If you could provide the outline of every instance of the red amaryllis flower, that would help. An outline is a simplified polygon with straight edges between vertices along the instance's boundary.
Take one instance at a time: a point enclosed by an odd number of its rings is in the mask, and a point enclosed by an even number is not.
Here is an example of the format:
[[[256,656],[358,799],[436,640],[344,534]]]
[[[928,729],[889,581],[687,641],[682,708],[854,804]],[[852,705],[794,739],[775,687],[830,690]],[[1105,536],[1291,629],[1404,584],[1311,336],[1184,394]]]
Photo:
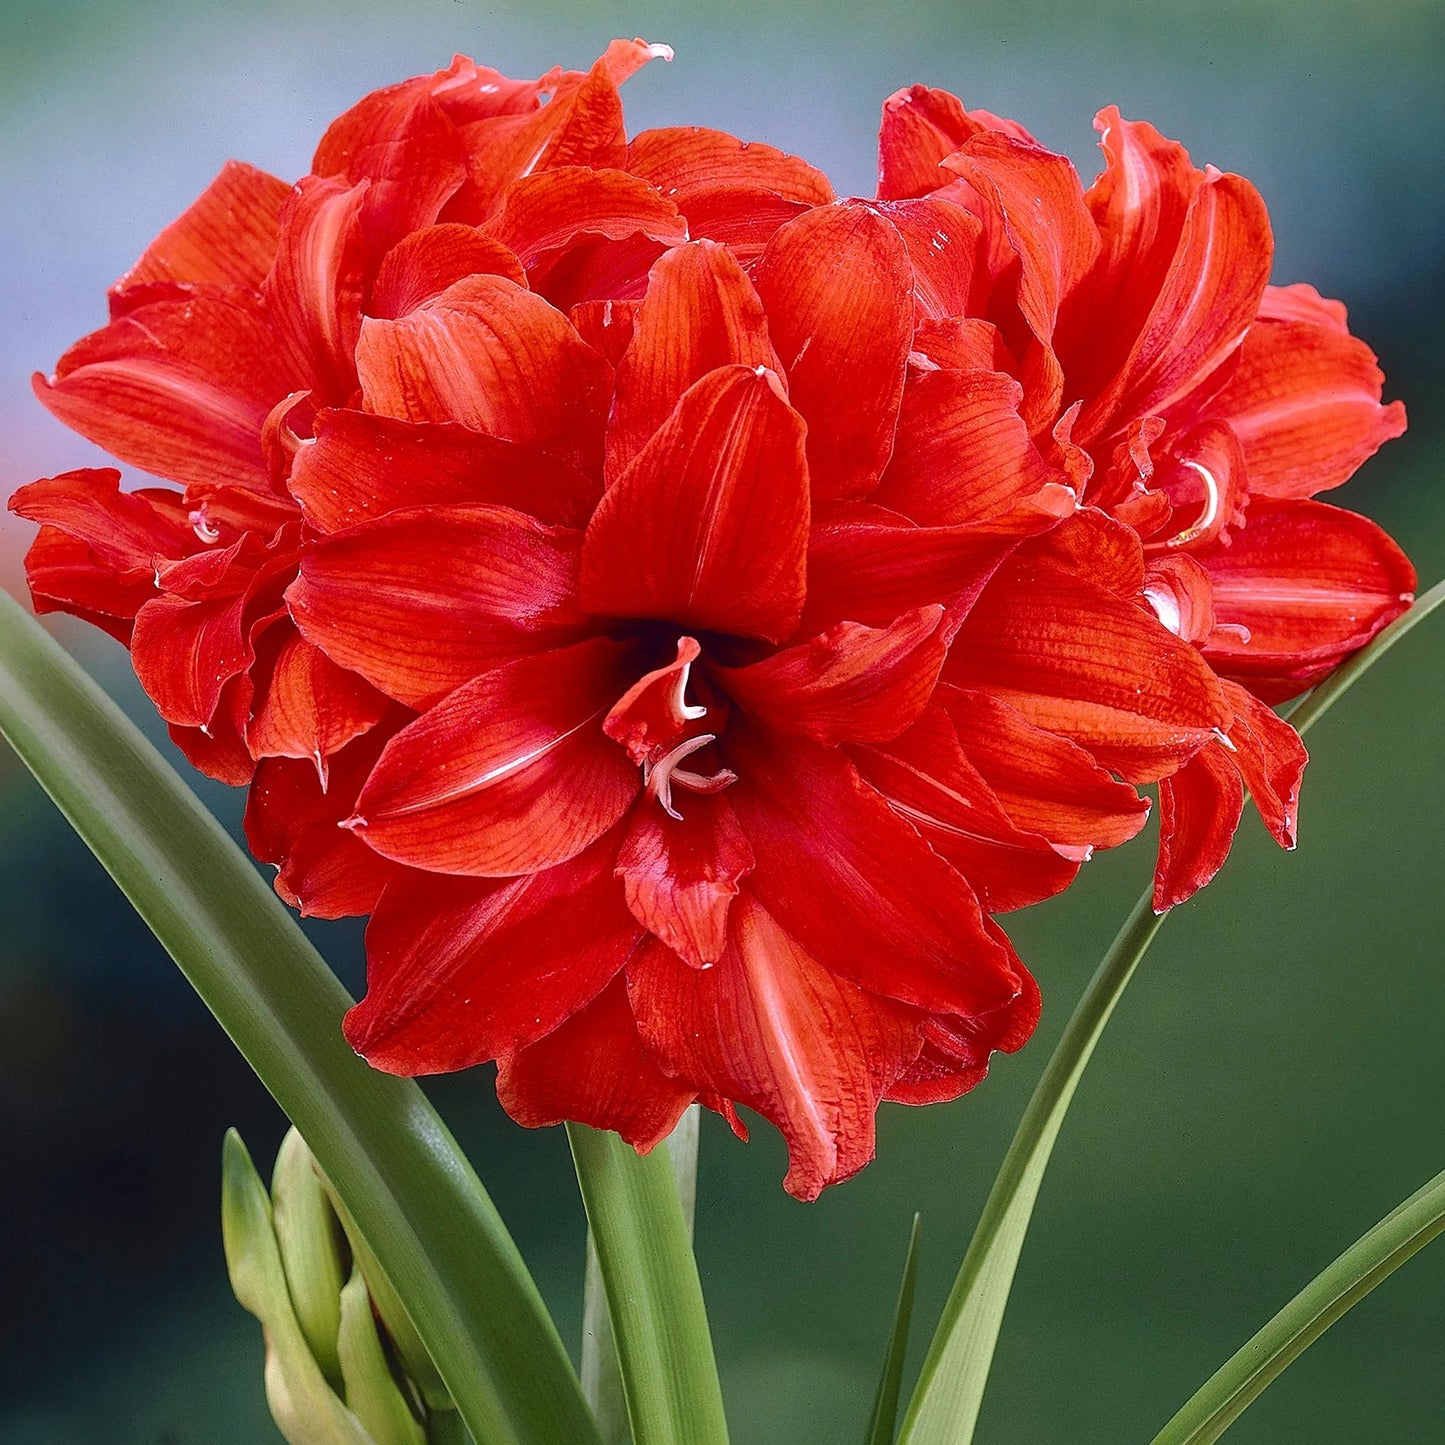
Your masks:
[[[314,530],[287,602],[303,637],[418,716],[385,745],[362,789],[348,831],[398,866],[368,925],[368,995],[347,1020],[348,1039],[379,1068],[422,1074],[498,1059],[501,1100],[525,1124],[582,1118],[649,1148],[692,1100],[752,1107],[777,1123],[790,1145],[789,1190],[808,1198],[871,1158],[878,1101],[952,1098],[981,1079],[991,1050],[1022,1044],[1037,1017],[1037,990],[986,911],[1019,906],[1062,888],[1091,849],[1133,836],[1148,805],[1080,747],[1016,704],[1089,718],[1099,751],[1182,763],[1230,718],[1220,686],[1196,652],[1122,594],[1109,539],[1010,559],[1075,509],[1067,475],[1028,440],[1014,381],[978,369],[965,336],[945,367],[915,349],[940,294],[962,283],[954,254],[933,247],[936,205],[844,202],[804,208],[758,248],[701,241],[670,249],[653,264],[640,305],[613,308],[605,357],[554,304],[502,277],[464,281],[400,320],[367,319],[358,349],[362,410],[322,411],[289,482]],[[870,498],[937,480],[933,511],[914,520]],[[1022,625],[1049,630],[1055,645],[1017,670],[1010,662]],[[965,632],[978,675],[939,683]]]
[[[1405,430],[1401,404],[1381,405],[1382,378],[1370,349],[1349,334],[1343,308],[1305,286],[1269,287],[1272,240],[1263,201],[1243,178],[1193,166],[1183,148],[1110,108],[1097,117],[1106,169],[1086,192],[1067,160],[1042,148],[1020,126],[964,106],[948,93],[914,86],[884,106],[879,195],[891,199],[924,195],[953,206],[977,229],[975,276],[953,325],[981,328],[994,346],[992,365],[1023,383],[1022,411],[1034,442],[1072,478],[1086,509],[1043,547],[1099,547],[1104,515],[1114,519],[1120,596],[1150,606],[1171,632],[1197,648],[1221,680],[1232,720],[1187,762],[1142,772],[1098,754],[1133,780],[1160,777],[1162,835],[1154,903],[1161,910],[1183,900],[1216,873],[1234,836],[1247,784],[1272,835],[1293,847],[1304,746],[1269,707],[1315,684],[1409,605],[1416,575],[1396,545],[1373,522],[1311,499],[1345,481],[1381,444]],[[929,496],[916,490],[889,499],[912,516],[926,513]],[[1067,735],[1088,744],[1075,725],[1050,717]]]

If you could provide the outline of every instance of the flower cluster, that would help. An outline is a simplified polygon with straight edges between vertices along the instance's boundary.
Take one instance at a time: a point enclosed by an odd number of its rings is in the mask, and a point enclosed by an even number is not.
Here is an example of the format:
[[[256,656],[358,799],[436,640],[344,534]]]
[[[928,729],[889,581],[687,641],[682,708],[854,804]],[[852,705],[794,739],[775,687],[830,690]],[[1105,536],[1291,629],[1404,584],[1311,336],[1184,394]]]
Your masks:
[[[497,1061],[502,1104],[526,1125],[581,1118],[650,1148],[690,1103],[761,1112],[787,1137],[790,1191],[810,1198],[872,1157],[877,1103],[957,1097],[1033,1030],[1039,992],[992,916],[1057,894],[1091,854],[1139,832],[1156,782],[1162,819],[1155,905],[1180,903],[1219,869],[1250,791],[1274,837],[1292,847],[1304,748],[1270,706],[1316,683],[1409,604],[1412,567],[1372,522],[1311,499],[1344,480],[1405,422],[1339,305],[1302,286],[1270,287],[1271,231],[1257,192],[1112,110],[1099,117],[1105,168],[1091,187],[1020,127],[918,86],[884,104],[878,196],[839,200],[818,170],[775,149],[695,126],[624,134],[618,85],[665,48],[617,41],[591,69],[516,82],[466,60],[369,96],[333,123],[297,186],[232,163],[111,290],[111,324],[76,344],[35,388],[53,415],[129,464],[181,486],[122,491],[116,470],[77,471],[20,489],[10,507],[42,525],[27,561],[36,606],[84,615],[120,638],[179,747],[207,774],[249,787],[246,832],[287,901],[317,916],[368,914],[368,994],[346,1021],[350,1042],[379,1068],[414,1075]]]

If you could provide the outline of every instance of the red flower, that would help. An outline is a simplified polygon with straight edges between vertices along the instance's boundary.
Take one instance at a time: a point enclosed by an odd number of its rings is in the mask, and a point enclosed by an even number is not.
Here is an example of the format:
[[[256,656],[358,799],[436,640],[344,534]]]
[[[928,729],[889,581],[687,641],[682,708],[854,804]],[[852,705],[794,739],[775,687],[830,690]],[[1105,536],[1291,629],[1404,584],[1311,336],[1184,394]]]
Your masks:
[[[1243,178],[1194,168],[1183,148],[1109,108],[1098,117],[1106,168],[1086,192],[1066,159],[1047,152],[1016,124],[965,107],[945,92],[916,87],[891,97],[883,109],[879,196],[926,196],[961,207],[982,230],[968,294],[957,312],[993,342],[992,368],[1015,375],[1025,388],[1021,409],[1035,443],[1073,479],[1086,510],[1045,544],[1054,551],[1097,510],[1130,528],[1120,595],[1145,604],[1220,675],[1234,720],[1184,765],[1159,770],[1163,830],[1154,902],[1160,910],[1182,901],[1217,872],[1228,850],[1248,786],[1276,840],[1293,847],[1304,746],[1269,707],[1314,685],[1409,605],[1416,575],[1387,534],[1364,518],[1309,499],[1345,481],[1380,445],[1405,430],[1403,407],[1381,405],[1382,377],[1371,352],[1347,331],[1344,309],[1305,286],[1269,287],[1272,240],[1262,200]],[[932,496],[912,490],[895,501],[909,515],[924,516]]]

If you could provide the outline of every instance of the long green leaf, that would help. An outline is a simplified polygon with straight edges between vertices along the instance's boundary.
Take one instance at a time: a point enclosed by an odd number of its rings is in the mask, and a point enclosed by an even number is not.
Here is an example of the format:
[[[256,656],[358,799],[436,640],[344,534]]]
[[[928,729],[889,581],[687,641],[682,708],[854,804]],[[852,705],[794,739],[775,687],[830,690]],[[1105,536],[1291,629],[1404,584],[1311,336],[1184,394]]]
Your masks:
[[[921,1215],[914,1214],[900,1288],[895,1307],[894,1319],[869,1429],[867,1445],[894,1445],[903,1369],[908,1345],[916,1284]]]
[[[620,1366],[628,1417],[635,1445],[726,1445],[728,1437],[715,1361],[700,1282],[671,1160],[665,1148],[641,1157],[615,1133],[569,1123],[568,1132],[603,1286]]]
[[[928,1353],[900,1435],[900,1445],[970,1445],[1018,1260],[1051,1152],[1081,1076],[1118,1001],[1164,919],[1152,913],[1150,892],[1144,893],[1086,989],[1033,1094],[1010,1145],[956,1279]],[[1301,733],[1307,731],[1360,677],[1445,600],[1444,581],[1435,586],[1293,711],[1290,719]]]
[[[1308,1285],[1221,1367],[1156,1436],[1152,1445],[1213,1445],[1265,1388],[1334,1323],[1410,1257],[1445,1230],[1445,1175],[1444,1171],[1367,1232]]]
[[[501,1219],[446,1127],[414,1083],[372,1071],[345,1044],[339,1025],[350,998],[264,881],[175,773],[110,700],[14,600],[0,593],[0,729],[124,892],[312,1148],[396,1287],[473,1436],[488,1445],[591,1445],[598,1437],[560,1338]]]

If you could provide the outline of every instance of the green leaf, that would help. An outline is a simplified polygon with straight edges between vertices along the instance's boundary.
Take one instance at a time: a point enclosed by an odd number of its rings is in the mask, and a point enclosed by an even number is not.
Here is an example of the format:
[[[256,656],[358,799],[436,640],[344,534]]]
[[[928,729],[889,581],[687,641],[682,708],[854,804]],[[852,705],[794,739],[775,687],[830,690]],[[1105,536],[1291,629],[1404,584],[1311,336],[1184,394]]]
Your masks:
[[[718,1377],[699,1278],[671,1159],[663,1147],[641,1157],[615,1133],[569,1123],[568,1133],[605,1295],[619,1362],[632,1436],[637,1445],[725,1445],[728,1439]]]
[[[1166,916],[1155,916],[1146,890],[1090,982],[1053,1053],[1023,1115],[994,1184],[935,1333],[900,1434],[900,1445],[970,1445],[1017,1264],[1048,1161],[1074,1093],[1113,1010]],[[1291,721],[1303,734],[1374,664],[1445,601],[1444,581],[1437,584],[1292,712]]]
[[[584,1287],[583,1333],[580,1372],[583,1391],[597,1421],[603,1445],[632,1445],[632,1433],[628,1418],[620,1363],[609,1317],[606,1293],[593,1235],[589,1227],[587,1242]],[[695,1104],[686,1109],[665,1144],[672,1167],[689,1242],[693,1235],[701,1106]]]
[[[1445,1230],[1445,1175],[1444,1171],[1377,1224],[1332,1263],[1218,1370],[1156,1436],[1152,1445],[1209,1445],[1219,1439],[1265,1388],[1334,1323],[1410,1257]]]
[[[122,889],[309,1144],[393,1283],[475,1439],[497,1445],[594,1445],[598,1436],[565,1350],[517,1249],[467,1160],[416,1084],[371,1070],[345,1043],[339,1025],[351,999],[255,869],[169,766],[108,698],[16,602],[0,594],[0,729]]]
[[[915,1212],[913,1220],[901,1284],[896,1304],[893,1324],[869,1431],[867,1445],[893,1445],[904,1364],[907,1350],[915,1291],[921,1216]]]

